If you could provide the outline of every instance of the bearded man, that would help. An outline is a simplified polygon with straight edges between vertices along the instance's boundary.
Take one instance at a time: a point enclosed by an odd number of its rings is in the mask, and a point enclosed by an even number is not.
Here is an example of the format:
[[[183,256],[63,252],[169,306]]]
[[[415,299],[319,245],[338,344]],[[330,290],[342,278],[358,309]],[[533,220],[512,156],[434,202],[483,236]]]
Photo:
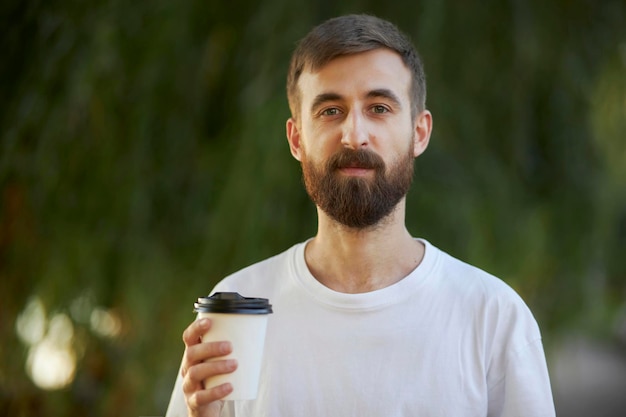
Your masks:
[[[184,331],[185,352],[167,416],[376,417],[443,416],[466,417],[555,416],[543,346],[537,323],[521,298],[500,279],[458,260],[423,239],[412,237],[405,225],[406,195],[412,182],[414,159],[426,150],[432,130],[432,115],[425,107],[426,88],[422,62],[410,41],[390,22],[368,15],[349,15],[327,20],[301,40],[291,59],[287,85],[291,116],[285,127],[291,153],[301,163],[305,187],[318,211],[317,235],[273,257],[238,271],[221,281],[213,292],[232,292],[270,299],[274,310],[268,324],[258,397],[253,400],[223,401],[234,390],[230,383],[206,388],[202,381],[209,377],[233,372],[237,367],[236,359],[216,359],[233,352],[229,341],[201,343],[201,335],[211,331],[211,320],[197,320]]]

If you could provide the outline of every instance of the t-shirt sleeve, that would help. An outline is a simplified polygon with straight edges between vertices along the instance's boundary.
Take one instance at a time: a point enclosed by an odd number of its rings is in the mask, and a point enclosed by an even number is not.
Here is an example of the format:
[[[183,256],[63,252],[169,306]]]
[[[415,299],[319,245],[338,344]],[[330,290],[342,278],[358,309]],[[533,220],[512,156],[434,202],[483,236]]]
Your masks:
[[[524,417],[528,416],[539,417],[555,417],[555,412],[546,361],[541,339],[538,339],[519,350],[510,352],[506,367],[506,371],[503,378],[489,390],[489,402],[488,417]]]
[[[173,390],[171,395],[170,400],[165,417],[187,417],[187,409],[183,391],[182,386],[183,380],[179,369]]]

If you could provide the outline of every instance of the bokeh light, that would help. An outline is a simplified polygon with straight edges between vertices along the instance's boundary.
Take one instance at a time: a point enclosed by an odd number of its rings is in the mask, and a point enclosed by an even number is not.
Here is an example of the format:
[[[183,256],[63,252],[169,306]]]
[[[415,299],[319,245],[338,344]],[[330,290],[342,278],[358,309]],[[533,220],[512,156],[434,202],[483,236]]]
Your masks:
[[[56,314],[48,320],[43,302],[39,297],[33,297],[27,304],[23,311],[16,320],[16,331],[19,338],[28,348],[28,355],[26,363],[27,373],[35,384],[39,387],[46,390],[56,390],[67,386],[73,381],[77,364],[76,355],[72,345],[74,337],[74,327],[71,320],[67,315],[62,313]]]
[[[90,322],[93,331],[102,336],[112,338],[118,336],[122,327],[120,317],[112,311],[101,308],[95,308],[92,312]]]

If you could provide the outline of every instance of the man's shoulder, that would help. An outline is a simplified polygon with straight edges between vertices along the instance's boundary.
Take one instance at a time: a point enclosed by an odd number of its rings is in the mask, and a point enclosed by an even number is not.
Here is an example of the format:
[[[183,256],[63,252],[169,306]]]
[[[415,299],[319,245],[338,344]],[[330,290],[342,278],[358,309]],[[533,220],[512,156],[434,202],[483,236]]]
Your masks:
[[[281,281],[283,276],[288,273],[294,261],[295,253],[303,243],[298,243],[283,251],[270,257],[249,265],[223,278],[216,286],[214,291],[232,291],[239,292],[244,295],[254,292],[253,296],[262,296],[261,292],[267,292],[276,282]]]
[[[439,271],[439,289],[461,303],[465,303],[468,307],[467,311],[474,311],[477,317],[481,317],[487,323],[491,323],[494,329],[513,331],[513,329],[526,329],[524,335],[529,335],[527,340],[533,340],[539,337],[539,331],[534,317],[527,304],[519,292],[511,284],[479,267],[461,260],[441,251],[441,255]]]
[[[486,298],[495,298],[493,297],[518,301],[520,297],[516,290],[507,281],[476,265],[460,259],[446,252],[439,249],[440,258],[439,267],[439,271],[444,279],[449,283],[457,286],[465,291],[472,289]]]

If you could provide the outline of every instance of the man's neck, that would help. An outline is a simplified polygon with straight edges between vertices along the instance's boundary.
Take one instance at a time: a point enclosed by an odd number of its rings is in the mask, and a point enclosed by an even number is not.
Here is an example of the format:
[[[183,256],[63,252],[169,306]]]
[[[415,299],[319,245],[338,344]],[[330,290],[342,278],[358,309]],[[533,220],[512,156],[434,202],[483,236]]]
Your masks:
[[[328,218],[323,212],[319,213],[318,235],[307,244],[305,258],[309,269],[315,278],[324,285],[336,291],[347,293],[364,293],[387,287],[401,280],[419,265],[424,255],[424,245],[411,236],[404,225],[404,208],[401,204],[393,213],[379,224],[368,229],[356,230],[345,227]]]

